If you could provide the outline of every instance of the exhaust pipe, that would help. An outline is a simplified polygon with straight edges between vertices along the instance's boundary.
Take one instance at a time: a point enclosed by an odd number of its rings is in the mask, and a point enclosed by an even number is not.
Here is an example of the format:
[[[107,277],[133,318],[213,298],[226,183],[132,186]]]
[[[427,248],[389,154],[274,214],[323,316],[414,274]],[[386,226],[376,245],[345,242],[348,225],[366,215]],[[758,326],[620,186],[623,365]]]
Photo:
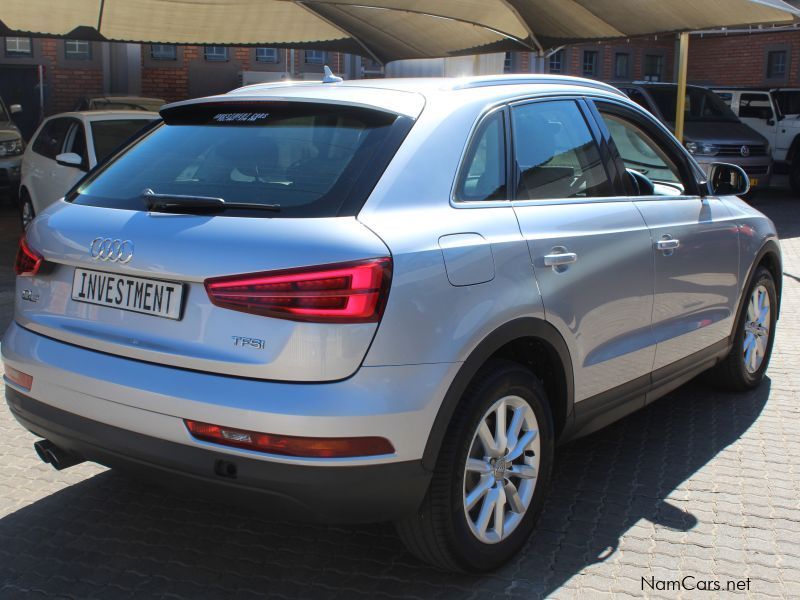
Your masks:
[[[62,470],[81,463],[86,460],[77,455],[62,449],[57,446],[47,439],[34,442],[34,448],[38,456],[44,463],[52,465],[57,470]]]

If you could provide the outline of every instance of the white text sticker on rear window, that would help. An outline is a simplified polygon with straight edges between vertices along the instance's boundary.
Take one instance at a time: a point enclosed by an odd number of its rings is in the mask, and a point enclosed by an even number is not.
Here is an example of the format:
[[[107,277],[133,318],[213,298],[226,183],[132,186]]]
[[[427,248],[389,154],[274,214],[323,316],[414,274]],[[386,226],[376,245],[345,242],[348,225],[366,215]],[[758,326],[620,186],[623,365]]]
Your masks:
[[[252,113],[248,112],[246,113],[222,113],[216,114],[213,118],[214,121],[219,122],[254,122],[266,119],[269,115],[269,113]]]

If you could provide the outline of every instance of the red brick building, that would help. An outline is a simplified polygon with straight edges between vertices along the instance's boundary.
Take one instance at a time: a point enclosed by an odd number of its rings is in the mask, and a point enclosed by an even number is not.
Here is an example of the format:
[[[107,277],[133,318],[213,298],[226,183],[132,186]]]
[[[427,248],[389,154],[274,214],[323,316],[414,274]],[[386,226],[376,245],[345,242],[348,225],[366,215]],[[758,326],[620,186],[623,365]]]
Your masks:
[[[119,44],[73,40],[0,37],[0,93],[8,103],[22,103],[26,111],[17,119],[24,132],[29,134],[42,116],[72,109],[81,98],[117,93],[162,98],[169,101],[223,92],[245,83],[293,78],[319,78],[325,63],[345,78],[383,75],[381,66],[368,59],[344,54],[311,50],[290,50],[273,48],[134,44]],[[690,46],[689,81],[703,85],[800,86],[800,29],[777,29],[693,34]],[[542,72],[584,76],[607,81],[644,80],[673,81],[675,76],[676,39],[673,34],[567,46],[555,49],[542,58],[530,53],[507,54],[505,72]]]

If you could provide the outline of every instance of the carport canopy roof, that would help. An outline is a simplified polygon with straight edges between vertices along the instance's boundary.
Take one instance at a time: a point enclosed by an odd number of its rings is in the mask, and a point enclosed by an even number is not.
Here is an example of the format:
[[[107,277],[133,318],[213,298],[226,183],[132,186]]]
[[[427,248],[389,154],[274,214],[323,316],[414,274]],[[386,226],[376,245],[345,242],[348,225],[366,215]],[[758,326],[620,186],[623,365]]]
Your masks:
[[[356,53],[385,62],[398,59],[440,57],[501,51],[536,50],[573,42],[736,26],[790,24],[800,15],[800,11],[781,0],[300,0],[2,0],[0,7],[0,35],[58,36],[77,39],[173,44],[249,45],[325,49]]]

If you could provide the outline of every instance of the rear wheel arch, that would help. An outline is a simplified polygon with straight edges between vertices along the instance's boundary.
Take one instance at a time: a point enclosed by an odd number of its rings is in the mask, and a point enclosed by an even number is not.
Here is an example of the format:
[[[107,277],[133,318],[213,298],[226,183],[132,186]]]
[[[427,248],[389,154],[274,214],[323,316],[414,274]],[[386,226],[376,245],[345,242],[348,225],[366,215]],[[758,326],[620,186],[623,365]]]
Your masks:
[[[732,343],[737,331],[736,326],[740,321],[741,317],[746,305],[746,295],[755,276],[759,267],[763,267],[767,269],[774,279],[778,301],[778,305],[776,308],[776,318],[780,317],[780,303],[782,291],[782,263],[780,247],[777,242],[773,240],[768,240],[761,248],[752,262],[740,291],[740,297],[738,302],[736,316],[730,336],[730,340]]]
[[[542,382],[547,392],[553,417],[556,436],[563,431],[572,415],[574,396],[574,381],[571,357],[565,341],[554,326],[540,319],[532,318],[521,318],[509,322],[496,329],[482,340],[462,365],[447,392],[436,416],[423,455],[423,466],[428,470],[434,470],[440,449],[454,413],[467,387],[485,364],[493,359],[502,358],[519,363],[533,371]]]

